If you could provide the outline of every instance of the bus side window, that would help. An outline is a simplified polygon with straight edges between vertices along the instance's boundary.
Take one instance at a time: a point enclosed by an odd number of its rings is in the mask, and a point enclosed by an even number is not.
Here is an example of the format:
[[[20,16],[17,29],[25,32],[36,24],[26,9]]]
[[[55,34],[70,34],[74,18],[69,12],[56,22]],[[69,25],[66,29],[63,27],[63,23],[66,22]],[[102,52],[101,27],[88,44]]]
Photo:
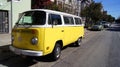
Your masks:
[[[53,21],[53,25],[58,25],[58,21],[54,19]]]
[[[48,23],[49,25],[53,24],[54,25],[61,25],[62,24],[61,17],[60,15],[53,14],[49,14],[49,18]]]
[[[65,24],[71,25],[75,24],[74,23],[73,17],[63,16]]]
[[[81,19],[79,18],[75,18],[75,23],[79,25],[80,24],[82,24]]]

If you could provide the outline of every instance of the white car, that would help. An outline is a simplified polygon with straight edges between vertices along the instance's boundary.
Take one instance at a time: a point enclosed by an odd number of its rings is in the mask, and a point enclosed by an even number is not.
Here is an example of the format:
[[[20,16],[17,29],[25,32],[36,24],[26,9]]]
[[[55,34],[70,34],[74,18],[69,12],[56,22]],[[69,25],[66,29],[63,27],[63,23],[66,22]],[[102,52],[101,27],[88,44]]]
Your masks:
[[[104,27],[102,26],[104,25],[98,24],[94,25],[91,27],[91,30],[101,30],[99,31],[103,30]]]

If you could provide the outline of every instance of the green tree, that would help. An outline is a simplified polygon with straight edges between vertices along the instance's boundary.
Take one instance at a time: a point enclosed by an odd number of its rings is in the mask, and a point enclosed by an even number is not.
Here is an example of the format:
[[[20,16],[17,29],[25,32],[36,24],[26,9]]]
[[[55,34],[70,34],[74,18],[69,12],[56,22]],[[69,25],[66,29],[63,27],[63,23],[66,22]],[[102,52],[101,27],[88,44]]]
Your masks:
[[[107,21],[113,23],[111,22],[115,21],[115,18],[110,15],[107,15]]]
[[[96,23],[98,21],[102,19],[102,11],[101,11],[103,7],[101,3],[96,3],[94,2],[89,5],[90,6],[85,7],[85,9],[81,11],[81,15],[82,17],[86,17],[86,22],[88,26],[90,25],[91,27],[91,25]],[[92,22],[92,23],[91,24],[91,22]]]
[[[117,23],[120,23],[120,15],[116,20]]]

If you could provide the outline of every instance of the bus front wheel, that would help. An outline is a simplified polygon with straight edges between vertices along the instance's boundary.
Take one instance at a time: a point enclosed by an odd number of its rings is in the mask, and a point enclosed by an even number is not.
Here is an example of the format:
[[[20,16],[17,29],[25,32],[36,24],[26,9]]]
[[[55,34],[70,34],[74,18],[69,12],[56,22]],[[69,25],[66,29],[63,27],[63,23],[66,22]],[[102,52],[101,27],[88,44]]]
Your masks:
[[[59,43],[56,43],[55,47],[52,53],[51,58],[54,60],[58,60],[60,58],[61,52],[61,47]]]

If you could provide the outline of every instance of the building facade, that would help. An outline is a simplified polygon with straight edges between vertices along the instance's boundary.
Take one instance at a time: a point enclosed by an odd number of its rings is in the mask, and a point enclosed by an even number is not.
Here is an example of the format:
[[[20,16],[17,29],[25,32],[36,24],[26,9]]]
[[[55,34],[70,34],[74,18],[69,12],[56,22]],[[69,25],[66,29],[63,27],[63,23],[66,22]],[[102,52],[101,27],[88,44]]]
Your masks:
[[[9,0],[0,0],[0,33],[11,33],[12,27],[14,26],[18,19],[20,13],[24,12],[24,11],[32,9],[31,8],[31,0],[11,0],[13,1]]]
[[[80,14],[81,10],[85,8],[85,7],[90,5],[93,1],[94,0],[32,0],[32,9],[36,9],[37,7],[37,9],[46,8],[47,5],[51,3],[49,2],[53,2],[55,4],[60,6],[64,12],[70,13],[76,15],[80,16]]]
[[[62,11],[73,14],[77,15],[80,14],[80,6],[81,8],[80,4],[80,0],[32,0],[32,9],[46,9],[47,5],[48,7],[50,3],[51,2],[59,6],[62,10]]]
[[[93,1],[94,0],[81,0],[81,9],[82,11],[85,7],[90,5]]]
[[[13,1],[9,0],[0,0],[0,33],[11,33],[12,27],[14,26],[18,19],[20,13],[21,13],[28,10],[33,9],[41,9],[46,8],[47,4],[49,6],[48,4],[52,3],[51,2],[57,5],[60,5],[64,12],[70,13],[76,15],[80,16],[81,9],[83,9],[83,8],[91,3],[92,3],[93,0],[11,0]]]
[[[74,0],[56,0],[56,4],[59,5],[61,4],[64,11],[65,12],[70,13],[76,15],[78,15],[80,5],[80,1]]]
[[[80,14],[81,10],[85,8],[85,7],[90,5],[93,1],[94,0],[55,0],[57,4],[57,5],[62,4],[62,9],[63,7],[64,11],[72,14],[80,16]]]

